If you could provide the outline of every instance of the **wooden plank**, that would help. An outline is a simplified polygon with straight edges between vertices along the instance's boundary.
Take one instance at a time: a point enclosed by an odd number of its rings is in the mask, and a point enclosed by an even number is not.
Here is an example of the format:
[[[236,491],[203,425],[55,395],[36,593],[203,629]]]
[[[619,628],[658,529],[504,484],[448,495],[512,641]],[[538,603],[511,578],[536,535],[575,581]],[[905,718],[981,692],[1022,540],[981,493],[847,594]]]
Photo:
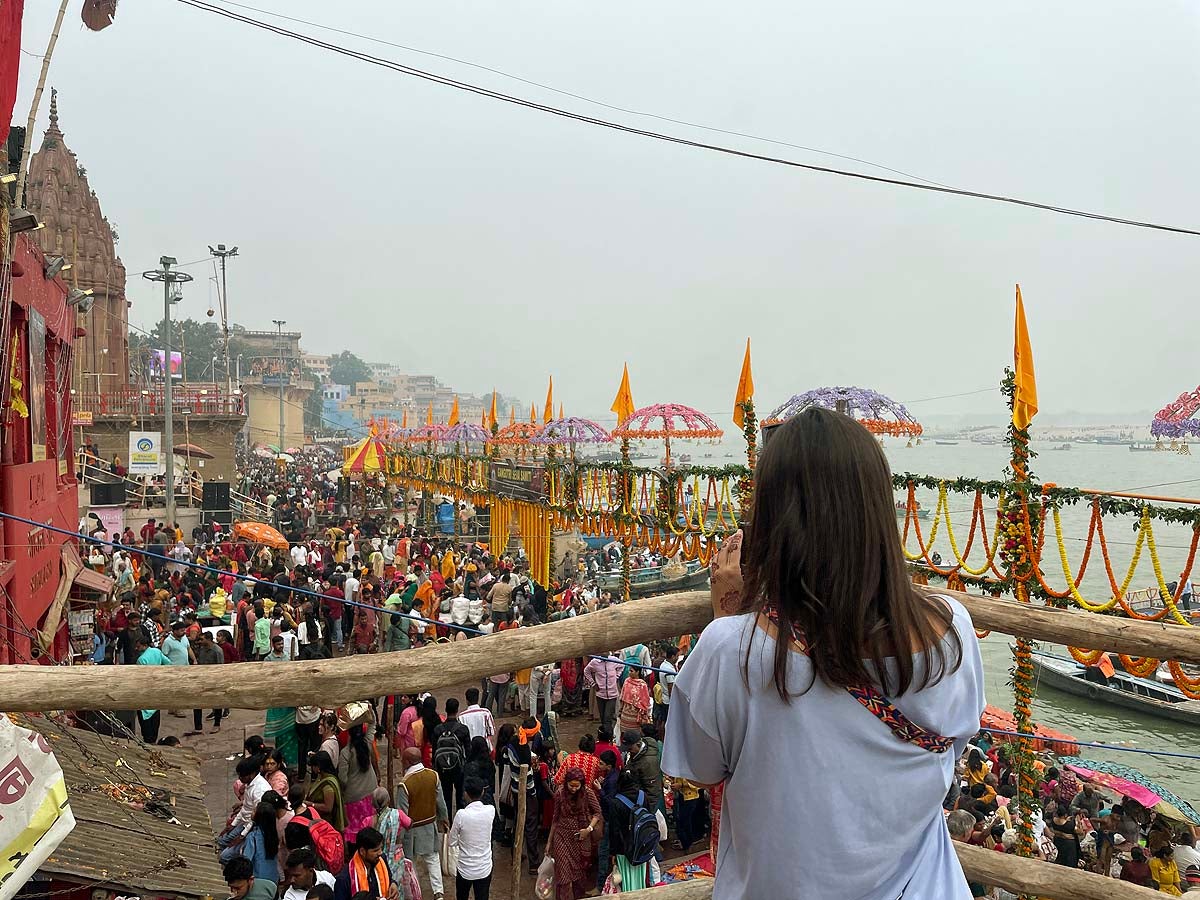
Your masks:
[[[712,617],[708,591],[694,591],[637,600],[594,613],[532,628],[520,628],[481,638],[392,653],[357,655],[338,659],[281,663],[240,663],[223,669],[218,680],[205,667],[0,666],[0,704],[5,710],[181,708],[227,707],[263,709],[275,706],[319,705],[329,707],[365,697],[415,692],[477,680],[498,672],[511,671],[555,660],[601,653],[638,643],[700,631]],[[1024,635],[1033,639],[1200,664],[1200,629],[1034,606],[940,589],[922,588],[930,593],[952,595],[968,606],[977,628]]]
[[[954,843],[967,880],[991,886],[998,886],[1019,894],[1027,894],[1048,900],[1153,900],[1165,896],[1156,891],[1092,873],[961,844]],[[629,892],[621,895],[624,900],[711,900],[714,879],[705,878],[661,887]]]

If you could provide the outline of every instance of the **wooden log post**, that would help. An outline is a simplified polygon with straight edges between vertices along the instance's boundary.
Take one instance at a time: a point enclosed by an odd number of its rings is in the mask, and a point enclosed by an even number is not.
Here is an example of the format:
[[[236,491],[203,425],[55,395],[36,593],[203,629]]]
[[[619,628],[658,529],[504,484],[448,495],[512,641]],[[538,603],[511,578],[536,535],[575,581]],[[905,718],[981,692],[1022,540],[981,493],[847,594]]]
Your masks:
[[[969,881],[1000,887],[1015,893],[1032,895],[1047,900],[1151,900],[1165,896],[1156,891],[1092,873],[1008,854],[1003,854],[955,842],[954,847]],[[713,880],[706,878],[622,894],[622,900],[711,900]]]
[[[510,896],[515,900],[520,897],[520,886],[522,871],[522,855],[524,844],[524,831],[527,814],[527,781],[530,768],[528,764],[521,764],[518,776],[518,792],[516,800],[516,817],[513,838],[513,851],[510,882]]]
[[[330,707],[383,694],[417,693],[443,686],[475,681],[499,671],[513,671],[553,660],[599,654],[637,643],[699,632],[712,618],[708,591],[692,591],[639,600],[587,615],[475,639],[385,654],[366,654],[327,660],[230,664],[219,681],[211,679],[202,667],[73,666],[0,666],[0,707],[7,711],[223,707],[259,710],[279,706],[320,705]],[[967,607],[976,627],[1055,643],[1200,664],[1200,628],[1125,619],[975,596],[943,588],[921,587],[923,592],[953,596]]]

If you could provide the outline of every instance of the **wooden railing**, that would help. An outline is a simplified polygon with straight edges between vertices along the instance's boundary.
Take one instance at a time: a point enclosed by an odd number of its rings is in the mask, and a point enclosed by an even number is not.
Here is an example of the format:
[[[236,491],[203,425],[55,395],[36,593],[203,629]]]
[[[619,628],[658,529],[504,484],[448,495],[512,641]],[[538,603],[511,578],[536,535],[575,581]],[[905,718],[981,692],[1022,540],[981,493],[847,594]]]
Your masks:
[[[617,605],[603,611],[536,627],[517,629],[483,638],[393,653],[281,664],[239,663],[216,679],[204,668],[0,666],[0,705],[11,712],[56,709],[108,709],[233,707],[254,709],[313,704],[334,706],[365,697],[422,691],[474,681],[498,671],[516,670],[548,661],[606,652],[635,643],[700,631],[713,617],[707,591],[675,594]],[[959,592],[924,588],[932,593],[950,594],[967,606],[976,627],[1043,640],[1200,663],[1200,629],[1039,607]],[[1054,900],[1148,900],[1161,894],[1086,872],[971,847],[955,845],[968,879]],[[711,896],[712,884],[705,880],[628,894],[634,900],[700,900]]]

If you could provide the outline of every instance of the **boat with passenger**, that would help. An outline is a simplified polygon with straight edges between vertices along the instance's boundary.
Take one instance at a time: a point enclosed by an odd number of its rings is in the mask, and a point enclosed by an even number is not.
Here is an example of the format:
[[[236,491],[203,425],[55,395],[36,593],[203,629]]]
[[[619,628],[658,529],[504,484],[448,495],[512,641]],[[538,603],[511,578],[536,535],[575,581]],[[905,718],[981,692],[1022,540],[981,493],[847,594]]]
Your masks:
[[[708,586],[709,571],[707,566],[702,566],[696,559],[684,563],[671,562],[661,567],[638,569],[632,569],[630,576],[630,599],[671,592],[701,589]],[[618,571],[599,574],[597,581],[601,589],[616,594],[623,590],[622,574]]]
[[[1072,658],[1042,651],[1033,651],[1032,662],[1039,683],[1060,691],[1106,704],[1192,725],[1200,725],[1200,700],[1193,700],[1172,684],[1164,684],[1154,679],[1137,677],[1121,669],[1106,654],[1097,665],[1085,666]]]

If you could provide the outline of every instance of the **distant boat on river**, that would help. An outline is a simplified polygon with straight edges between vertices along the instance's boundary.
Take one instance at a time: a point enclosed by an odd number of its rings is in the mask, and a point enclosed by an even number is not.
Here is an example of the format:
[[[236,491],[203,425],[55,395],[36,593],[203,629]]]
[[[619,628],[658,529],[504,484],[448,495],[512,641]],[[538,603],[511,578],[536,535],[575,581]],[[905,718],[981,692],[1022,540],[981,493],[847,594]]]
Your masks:
[[[935,445],[952,446],[957,446],[960,442],[956,440],[935,440]]]

